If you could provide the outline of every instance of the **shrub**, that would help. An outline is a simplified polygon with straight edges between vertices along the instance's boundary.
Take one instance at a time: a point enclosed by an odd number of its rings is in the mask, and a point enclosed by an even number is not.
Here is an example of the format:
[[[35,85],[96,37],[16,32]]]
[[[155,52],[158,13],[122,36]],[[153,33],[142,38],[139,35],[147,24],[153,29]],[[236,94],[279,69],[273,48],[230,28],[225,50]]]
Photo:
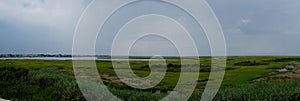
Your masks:
[[[7,67],[0,67],[0,74],[1,80],[6,81],[16,79],[21,79],[22,77],[26,77],[28,73],[28,71],[30,70],[21,68]]]
[[[252,61],[254,62],[250,61],[243,61],[241,62],[235,63],[234,66],[253,66],[264,65],[268,65],[269,63],[260,62]]]

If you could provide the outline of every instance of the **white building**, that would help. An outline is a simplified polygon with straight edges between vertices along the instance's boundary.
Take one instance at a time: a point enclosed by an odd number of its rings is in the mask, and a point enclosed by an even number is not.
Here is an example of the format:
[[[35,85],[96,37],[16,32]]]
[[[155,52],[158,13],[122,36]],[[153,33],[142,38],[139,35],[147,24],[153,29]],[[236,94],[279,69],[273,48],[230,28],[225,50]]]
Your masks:
[[[281,69],[277,69],[278,72],[285,72],[289,71],[285,68]]]
[[[289,70],[291,70],[295,68],[294,65],[287,65],[285,68]]]

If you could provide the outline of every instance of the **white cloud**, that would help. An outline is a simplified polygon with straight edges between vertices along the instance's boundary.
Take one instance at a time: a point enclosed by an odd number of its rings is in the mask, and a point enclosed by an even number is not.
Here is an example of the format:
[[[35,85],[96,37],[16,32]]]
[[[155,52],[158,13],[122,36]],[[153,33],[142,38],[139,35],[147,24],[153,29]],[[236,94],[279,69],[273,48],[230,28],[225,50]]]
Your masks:
[[[136,37],[147,34],[151,33],[159,36],[156,37],[150,36],[146,36],[144,40],[138,40],[136,44],[135,45],[136,53],[140,51],[140,54],[150,54],[161,53],[163,53],[158,55],[176,55],[177,49],[175,49],[177,48],[183,51],[190,51],[188,52],[192,54],[183,54],[186,55],[194,55],[192,49],[194,49],[192,42],[194,41],[188,38],[192,38],[193,37],[188,37],[188,33],[183,30],[179,23],[176,22],[170,18],[157,15],[146,15],[148,16],[144,16],[138,17],[126,25],[117,36],[118,37],[115,41],[117,46],[114,47],[116,47],[115,52],[118,54],[126,54],[128,46],[131,45],[131,42],[134,42]],[[161,38],[159,37],[164,37],[167,39]],[[178,46],[176,48],[175,47],[174,45]]]
[[[84,1],[80,0],[63,0],[65,1],[57,0],[3,0],[1,1],[0,2],[0,20],[10,21],[11,23],[20,24],[24,24],[32,26],[42,26],[59,29],[60,30],[70,30],[70,26],[72,29],[77,22],[77,20],[85,7],[82,3]]]
[[[245,25],[246,25],[252,21],[249,19],[241,19],[240,22]]]
[[[72,48],[72,40],[74,31],[79,18],[87,3],[87,0],[0,0],[0,27],[1,25],[0,32],[0,46],[2,46],[0,52],[3,53],[70,53]],[[9,45],[5,44],[9,43]]]
[[[225,33],[228,48],[228,52],[232,55],[241,53],[242,55],[246,53],[250,54],[280,52],[283,54],[292,54],[299,53],[300,48],[296,47],[299,42],[299,36],[300,16],[298,8],[300,4],[299,0],[292,0],[288,1],[280,0],[252,0],[247,1],[235,0],[208,0],[220,21]],[[31,52],[31,50],[35,50],[37,52],[67,52],[64,50],[71,50],[72,44],[72,35],[78,20],[83,10],[91,0],[0,0],[0,52],[4,52],[11,53],[14,49],[18,52]],[[150,0],[140,4],[127,6],[116,15],[111,24],[109,24],[102,41],[100,42],[107,44],[104,48],[101,45],[101,49],[106,50],[103,53],[110,51],[109,44],[113,37],[114,34],[120,24],[118,22],[126,21],[126,19],[143,13],[150,9],[161,14],[165,14],[176,20],[186,27],[185,28],[191,32],[193,38],[197,38],[196,42],[199,47],[208,45],[205,35],[193,20],[181,11],[172,7],[168,7],[164,4],[155,2],[149,4]],[[137,49],[147,49],[146,45],[155,46],[159,48],[171,46],[167,44],[160,44],[156,41],[142,40],[140,44],[136,44]],[[109,5],[98,7],[103,9],[109,7]],[[167,29],[169,25],[161,25]],[[172,33],[177,33],[174,29]],[[106,15],[97,15],[100,17]]]

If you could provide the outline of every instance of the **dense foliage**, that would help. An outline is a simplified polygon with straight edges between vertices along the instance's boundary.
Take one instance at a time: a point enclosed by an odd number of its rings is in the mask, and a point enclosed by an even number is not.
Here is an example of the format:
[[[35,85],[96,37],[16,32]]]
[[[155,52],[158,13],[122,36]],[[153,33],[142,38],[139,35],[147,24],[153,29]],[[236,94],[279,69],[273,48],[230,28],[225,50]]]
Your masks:
[[[0,97],[8,99],[17,100],[51,100],[84,100],[83,96],[81,95],[80,91],[77,86],[75,79],[72,78],[67,76],[63,76],[56,73],[52,71],[44,69],[33,69],[31,70],[22,68],[8,67],[1,67],[0,70]]]
[[[235,63],[234,66],[255,66],[264,65],[268,65],[268,63],[261,62],[251,61],[243,61],[241,62]]]

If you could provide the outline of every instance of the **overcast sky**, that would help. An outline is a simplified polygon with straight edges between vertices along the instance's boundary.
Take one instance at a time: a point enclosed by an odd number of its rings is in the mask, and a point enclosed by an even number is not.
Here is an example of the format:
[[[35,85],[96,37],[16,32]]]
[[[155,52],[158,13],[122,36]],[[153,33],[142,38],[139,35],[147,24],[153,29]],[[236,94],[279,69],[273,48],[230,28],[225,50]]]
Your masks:
[[[300,0],[207,0],[217,16],[222,26],[225,36],[228,55],[300,55],[300,48],[298,45],[300,42],[300,13],[299,9],[300,5]],[[27,54],[35,53],[68,54],[72,53],[72,44],[74,31],[77,23],[83,11],[87,6],[91,0],[0,0],[0,54],[12,53]],[[114,36],[122,26],[132,18],[145,14],[162,14],[174,19],[185,26],[190,31],[196,42],[200,55],[209,55],[209,48],[207,40],[201,29],[190,16],[183,11],[170,5],[158,2],[145,1],[126,6],[115,13],[107,22],[97,41],[97,54],[109,54],[112,40]],[[177,54],[176,48],[168,41],[162,38],[154,36],[150,36],[139,40],[132,48],[132,54],[139,55],[151,55],[155,54],[168,55],[172,55]],[[172,28],[171,25],[162,25],[162,28]]]

